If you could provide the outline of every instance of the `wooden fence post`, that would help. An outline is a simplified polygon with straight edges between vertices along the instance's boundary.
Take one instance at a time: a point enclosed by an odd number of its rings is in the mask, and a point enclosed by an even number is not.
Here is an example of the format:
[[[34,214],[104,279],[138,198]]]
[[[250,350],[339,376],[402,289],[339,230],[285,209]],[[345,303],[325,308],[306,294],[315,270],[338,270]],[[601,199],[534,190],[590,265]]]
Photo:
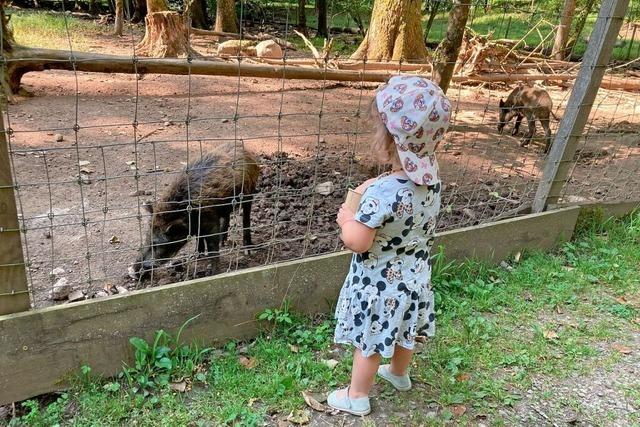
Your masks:
[[[0,315],[29,310],[30,306],[30,300],[17,213],[7,139],[4,123],[4,109],[0,107]]]
[[[556,203],[565,184],[570,170],[574,162],[574,157],[578,142],[589,116],[596,95],[602,81],[603,76],[628,7],[629,0],[603,0],[595,25],[590,37],[584,57],[563,117],[561,121],[543,171],[543,175],[535,196],[532,209],[534,213],[543,211],[548,204]]]

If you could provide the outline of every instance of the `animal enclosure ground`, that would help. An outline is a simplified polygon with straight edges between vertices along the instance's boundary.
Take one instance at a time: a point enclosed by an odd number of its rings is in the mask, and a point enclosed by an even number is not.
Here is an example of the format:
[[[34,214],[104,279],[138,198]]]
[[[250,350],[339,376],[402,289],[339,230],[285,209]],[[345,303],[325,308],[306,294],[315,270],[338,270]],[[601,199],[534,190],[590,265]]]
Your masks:
[[[379,381],[372,393],[372,414],[363,418],[317,412],[306,406],[301,392],[311,393],[320,409],[327,392],[346,383],[350,372],[351,349],[331,345],[333,323],[325,318],[300,319],[285,308],[266,313],[265,332],[254,341],[233,343],[206,352],[203,359],[194,349],[184,352],[188,356],[169,370],[171,386],[153,388],[146,398],[141,383],[168,373],[164,368],[129,370],[131,378],[99,379],[80,372],[75,386],[63,393],[50,395],[16,405],[16,419],[9,421],[11,409],[0,407],[0,424],[5,420],[10,426],[73,425],[247,425],[290,426],[292,421],[313,426],[442,426],[446,425],[539,426],[607,426],[636,425],[640,420],[640,384],[638,377],[640,362],[640,215],[636,214],[622,221],[593,222],[593,218],[580,221],[576,238],[551,254],[531,253],[507,261],[502,267],[491,267],[468,262],[460,266],[437,262],[434,272],[438,333],[420,348],[411,367],[414,389],[400,394]]]
[[[158,269],[150,282],[134,283],[124,276],[143,241],[148,221],[140,205],[160,195],[170,180],[188,162],[211,147],[232,140],[240,140],[259,155],[262,175],[251,221],[255,247],[248,256],[240,246],[240,223],[232,220],[231,243],[223,248],[221,265],[225,271],[340,250],[335,215],[348,187],[380,172],[369,154],[366,115],[376,84],[364,84],[223,77],[147,75],[141,76],[53,71],[26,74],[22,84],[33,96],[20,97],[8,107],[12,157],[24,229],[24,245],[35,308],[53,304],[49,291],[62,278],[89,297],[121,285],[131,288],[170,283],[202,274],[188,263],[184,269]],[[461,227],[512,215],[532,200],[544,161],[540,125],[537,143],[525,148],[518,146],[519,137],[497,133],[497,103],[509,93],[510,87],[453,86],[449,92],[455,106],[452,129],[437,151],[445,187],[439,230]],[[564,200],[634,200],[640,195],[640,178],[638,172],[640,108],[635,94],[600,90]],[[131,56],[140,27],[131,27],[127,37],[116,39],[97,29],[73,32],[72,45],[76,48]],[[50,20],[31,42],[67,48],[66,32],[60,33],[59,20]],[[557,114],[561,115],[571,90],[548,86]],[[197,38],[198,49],[211,53],[215,45]],[[330,183],[330,194],[318,194],[316,184]],[[26,42],[24,29],[18,32],[18,41]],[[189,244],[185,256],[194,248]]]

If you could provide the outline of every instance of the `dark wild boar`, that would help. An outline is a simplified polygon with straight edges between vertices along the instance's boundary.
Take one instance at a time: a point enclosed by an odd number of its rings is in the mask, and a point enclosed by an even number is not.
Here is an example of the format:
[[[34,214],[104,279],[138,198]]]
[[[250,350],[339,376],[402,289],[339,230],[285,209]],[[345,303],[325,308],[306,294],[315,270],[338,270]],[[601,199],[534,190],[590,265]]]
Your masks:
[[[251,246],[250,220],[252,196],[255,192],[259,176],[259,168],[254,155],[231,143],[220,146],[192,162],[175,178],[161,198],[152,205],[144,205],[151,214],[146,244],[141,248],[138,258],[129,271],[130,276],[137,279],[142,278],[157,266],[170,260],[187,242],[188,235],[196,238],[198,253],[209,255],[212,273],[215,273],[220,243],[224,243],[227,237],[230,217],[234,204],[241,204],[243,213],[243,245]]]
[[[536,130],[535,122],[536,118],[544,129],[546,142],[544,151],[548,151],[551,143],[551,133],[549,125],[551,115],[558,120],[552,110],[553,106],[552,100],[548,93],[543,89],[522,85],[518,85],[509,95],[506,101],[500,100],[499,106],[500,110],[499,115],[498,131],[502,133],[504,126],[515,117],[516,121],[512,131],[512,135],[518,135],[520,126],[523,117],[527,117],[528,131],[523,138],[520,145],[524,147],[529,144]]]

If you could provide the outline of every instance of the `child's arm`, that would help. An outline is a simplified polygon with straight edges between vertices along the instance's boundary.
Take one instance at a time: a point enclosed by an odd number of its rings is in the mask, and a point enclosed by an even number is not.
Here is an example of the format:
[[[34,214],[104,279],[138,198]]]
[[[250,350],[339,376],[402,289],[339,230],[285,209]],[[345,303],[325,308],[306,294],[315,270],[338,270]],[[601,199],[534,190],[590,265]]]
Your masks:
[[[371,247],[375,238],[376,230],[365,225],[359,222],[354,219],[354,213],[343,203],[338,213],[337,222],[341,228],[341,233],[340,237],[346,247],[356,253],[362,253],[368,251]]]

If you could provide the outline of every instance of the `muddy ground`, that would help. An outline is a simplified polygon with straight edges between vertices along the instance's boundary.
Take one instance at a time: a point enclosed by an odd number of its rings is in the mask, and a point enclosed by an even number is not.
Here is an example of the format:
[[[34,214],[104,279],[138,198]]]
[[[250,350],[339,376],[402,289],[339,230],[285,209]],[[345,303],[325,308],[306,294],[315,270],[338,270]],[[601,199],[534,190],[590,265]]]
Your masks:
[[[380,172],[368,149],[368,126],[364,117],[376,85],[203,76],[123,75],[51,71],[27,74],[22,81],[32,96],[19,97],[8,109],[12,156],[24,233],[24,248],[35,307],[54,305],[49,292],[61,278],[88,297],[116,286],[132,288],[165,284],[202,274],[202,269],[160,270],[151,281],[132,283],[125,274],[143,241],[148,219],[140,205],[155,198],[186,163],[217,144],[238,139],[259,156],[262,175],[253,211],[252,230],[256,247],[249,256],[240,248],[240,224],[232,220],[231,241],[222,252],[222,271],[227,271],[340,250],[334,217],[348,187]],[[438,151],[445,188],[439,231],[485,222],[509,215],[532,200],[545,158],[540,140],[525,148],[518,146],[519,138],[496,133],[498,98],[507,96],[509,87],[452,87],[449,93],[456,107],[452,130]],[[601,90],[580,148],[564,200],[631,200],[640,196],[638,171],[640,107],[634,94]],[[127,53],[126,43],[115,45],[106,38],[96,40],[95,50]],[[571,90],[549,87],[560,116]],[[315,186],[327,182],[332,183],[333,191],[327,195],[317,194]],[[190,245],[183,254],[194,250]]]

